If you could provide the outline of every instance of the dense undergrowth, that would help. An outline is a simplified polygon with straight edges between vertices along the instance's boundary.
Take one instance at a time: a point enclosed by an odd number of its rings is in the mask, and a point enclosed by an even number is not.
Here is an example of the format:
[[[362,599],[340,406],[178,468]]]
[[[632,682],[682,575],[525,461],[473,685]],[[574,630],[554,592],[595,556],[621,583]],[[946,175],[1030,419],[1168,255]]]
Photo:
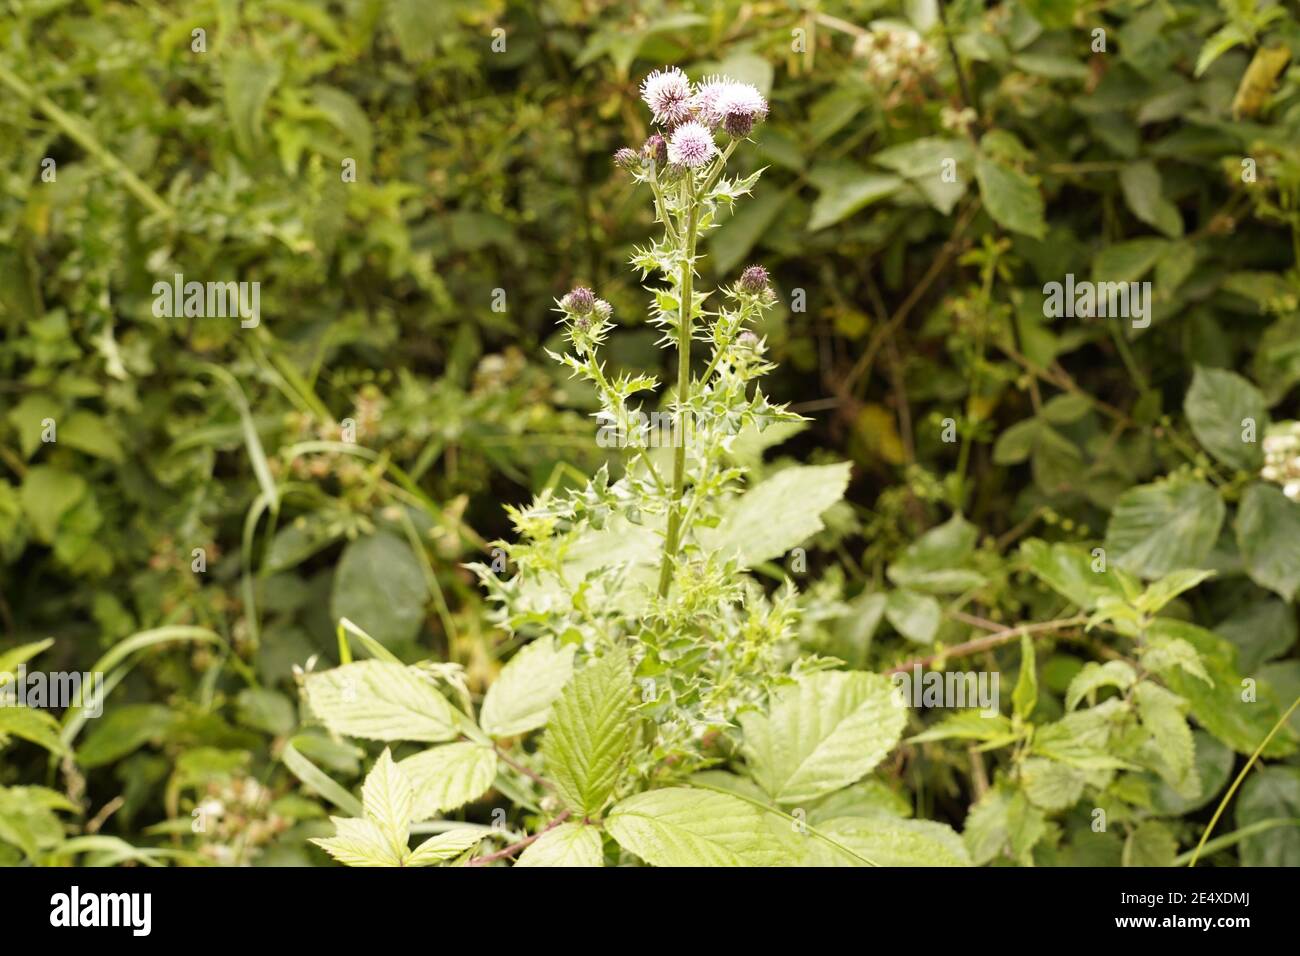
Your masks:
[[[1300,580],[1300,271],[1300,30],[1287,6],[1247,0],[1085,5],[1073,1],[656,3],[269,2],[10,5],[0,42],[0,672],[103,674],[103,707],[0,706],[0,862],[296,864],[472,862],[1130,865],[1300,863],[1300,775],[1296,601]],[[725,158],[668,151],[680,117],[651,117],[640,86],[667,63],[699,81],[725,74],[766,99],[750,130],[692,108]],[[160,311],[156,284],[258,282],[257,321]],[[627,412],[672,413],[681,395],[701,430],[689,456],[645,441]],[[925,674],[965,674],[999,694],[990,702],[925,696]],[[1080,299],[1108,282],[1135,293],[1120,316]],[[695,361],[679,366],[684,302]]]

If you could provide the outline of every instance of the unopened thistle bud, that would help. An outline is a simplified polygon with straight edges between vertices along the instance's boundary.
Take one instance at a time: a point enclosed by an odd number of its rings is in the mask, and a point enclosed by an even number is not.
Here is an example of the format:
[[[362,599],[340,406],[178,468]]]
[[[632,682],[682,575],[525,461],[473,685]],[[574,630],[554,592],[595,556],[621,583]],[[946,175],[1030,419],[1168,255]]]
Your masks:
[[[640,158],[635,151],[624,146],[616,151],[613,158],[614,164],[619,168],[630,171],[638,167],[640,163]]]
[[[739,281],[741,291],[751,294],[757,294],[767,289],[769,285],[769,276],[767,270],[762,265],[751,265],[744,270]]]
[[[596,300],[592,291],[586,287],[578,286],[565,295],[561,301],[562,307],[572,313],[579,315],[586,315],[592,312]]]
[[[662,135],[656,133],[648,137],[642,148],[642,156],[658,165],[667,162],[667,143]]]
[[[748,330],[741,333],[736,340],[736,345],[740,348],[746,350],[753,350],[757,348],[760,341],[758,336],[753,332]]]

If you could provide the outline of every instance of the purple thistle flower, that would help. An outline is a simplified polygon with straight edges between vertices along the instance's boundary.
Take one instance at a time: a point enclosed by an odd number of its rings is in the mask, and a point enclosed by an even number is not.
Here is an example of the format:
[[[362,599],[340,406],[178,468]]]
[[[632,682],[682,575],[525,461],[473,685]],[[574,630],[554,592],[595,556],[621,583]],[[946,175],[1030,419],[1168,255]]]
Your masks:
[[[580,315],[585,315],[591,313],[596,301],[593,291],[586,287],[578,286],[565,295],[561,301],[561,306],[568,311]]]
[[[748,84],[730,83],[718,93],[712,107],[715,112],[721,115],[723,128],[734,138],[742,138],[748,135],[755,124],[765,119],[768,111],[767,101],[756,88]]]
[[[641,94],[644,101],[651,110],[655,122],[663,125],[672,126],[686,121],[690,116],[691,85],[685,73],[674,66],[662,71],[656,70],[645,79],[641,88]]]
[[[767,289],[769,284],[769,275],[766,269],[760,265],[751,265],[744,270],[739,281],[739,286],[742,291],[752,294],[757,294]]]
[[[661,164],[667,161],[667,142],[661,134],[655,133],[648,137],[642,148],[642,155],[657,164]]]
[[[717,147],[712,134],[708,127],[697,121],[689,121],[675,128],[668,146],[668,161],[691,169],[706,164],[717,152]]]
[[[624,146],[616,151],[613,158],[614,164],[618,167],[625,170],[631,170],[636,168],[640,163],[640,157],[635,151]]]
[[[735,82],[725,77],[713,76],[708,77],[697,86],[691,104],[696,113],[697,119],[711,129],[717,128],[725,116],[716,109],[719,96]]]

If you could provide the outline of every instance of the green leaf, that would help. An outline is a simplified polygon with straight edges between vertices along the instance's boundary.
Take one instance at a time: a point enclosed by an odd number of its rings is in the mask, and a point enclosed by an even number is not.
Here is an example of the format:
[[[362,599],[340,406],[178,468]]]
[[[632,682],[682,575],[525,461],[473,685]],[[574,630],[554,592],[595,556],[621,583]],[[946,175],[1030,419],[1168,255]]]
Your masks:
[[[969,809],[964,827],[963,840],[974,863],[980,865],[1006,855],[1023,865],[1030,863],[1032,847],[1047,834],[1047,825],[1044,813],[1028,801],[1023,790],[1013,787],[1002,781],[990,789]]]
[[[1154,267],[1168,251],[1171,245],[1166,239],[1146,238],[1113,243],[1102,248],[1093,260],[1093,282],[1130,282],[1137,281]]]
[[[577,823],[565,822],[543,833],[541,837],[525,849],[515,866],[530,867],[600,867],[604,865],[600,832],[594,827]]]
[[[900,588],[888,594],[885,607],[885,614],[891,625],[902,635],[908,639],[921,644],[932,644],[942,620],[942,610],[935,598]]]
[[[421,566],[405,540],[382,532],[355,540],[344,549],[334,576],[330,605],[331,616],[335,619],[347,617],[385,646],[410,641],[417,637],[424,620],[428,590]]]
[[[1236,538],[1250,578],[1261,586],[1273,591],[1290,603],[1300,588],[1300,504],[1292,501],[1273,485],[1254,483],[1247,487],[1242,497],[1235,521]]]
[[[110,425],[102,417],[89,412],[78,411],[71,414],[66,421],[59,425],[57,434],[59,443],[63,443],[91,455],[116,463],[122,463],[124,456],[123,450]]]
[[[654,866],[772,866],[790,863],[789,851],[768,826],[765,812],[740,798],[717,792],[679,787],[644,792],[623,800],[610,811],[606,824],[607,832],[625,849]]]
[[[420,844],[406,859],[404,865],[411,867],[423,867],[446,861],[458,856],[477,844],[483,839],[484,834],[482,830],[475,828],[457,828],[432,837]]]
[[[981,710],[965,710],[947,716],[921,733],[909,738],[909,742],[915,743],[951,739],[986,741],[997,741],[1001,744],[1010,743],[1019,736],[1013,728],[1011,720],[1003,715],[985,715]]]
[[[960,593],[980,586],[987,580],[976,571],[960,567],[973,555],[979,531],[959,514],[954,514],[949,521],[928,531],[908,547],[900,558],[891,564],[888,570],[889,579],[901,587],[932,593]]]
[[[1212,630],[1232,643],[1237,647],[1239,666],[1244,673],[1253,673],[1264,663],[1282,655],[1292,647],[1300,633],[1297,627],[1296,612],[1289,603],[1273,598],[1269,598],[1235,607],[1231,616],[1217,624]]]
[[[823,529],[820,515],[842,498],[847,487],[851,465],[844,463],[817,466],[797,465],[786,468],[750,489],[728,508],[714,532],[700,535],[706,548],[736,555],[743,566],[749,567],[778,558]]]
[[[1132,666],[1124,661],[1113,660],[1102,664],[1088,661],[1070,682],[1066,696],[1066,711],[1074,710],[1085,696],[1103,687],[1112,686],[1124,692],[1136,682],[1137,675]]]
[[[549,717],[551,704],[562,691],[572,675],[575,645],[556,646],[553,637],[547,636],[524,647],[504,667],[486,694],[480,713],[480,725],[485,732],[494,737],[507,737],[517,735],[545,725]]]
[[[1129,835],[1124,846],[1122,860],[1125,867],[1171,867],[1178,850],[1177,841],[1167,827],[1157,821],[1147,821],[1136,827]]]
[[[1188,701],[1191,714],[1205,729],[1239,753],[1250,754],[1261,744],[1281,715],[1277,702],[1259,686],[1256,699],[1249,699],[1243,679],[1235,664],[1235,650],[1232,645],[1208,631],[1193,624],[1168,618],[1157,618],[1150,626],[1149,639],[1154,637],[1178,639],[1190,644],[1199,656],[1212,683],[1207,682],[1178,668],[1165,669],[1160,675],[1170,689]],[[1267,757],[1284,756],[1296,750],[1295,736],[1283,727],[1262,753]]]
[[[437,742],[453,739],[458,733],[458,722],[452,707],[416,669],[388,662],[372,660],[352,663],[306,677],[307,697],[313,711],[332,731],[341,735],[388,741],[403,740]]]
[[[38,465],[29,469],[23,481],[20,496],[24,511],[32,525],[38,539],[47,545],[54,542],[61,518],[75,507],[87,492],[86,482],[78,475],[49,465]]]
[[[410,781],[392,759],[390,750],[386,747],[367,776],[362,787],[362,801],[365,817],[375,824],[389,848],[400,859],[408,854],[409,830],[414,802],[414,795]]]
[[[1020,639],[1021,651],[1021,663],[1016,685],[1013,692],[1013,714],[1024,721],[1032,714],[1038,699],[1038,688],[1035,651],[1032,638],[1029,634],[1022,632]]]
[[[944,215],[949,215],[957,202],[966,192],[968,185],[960,170],[963,165],[969,168],[972,152],[969,144],[963,140],[938,137],[924,137],[884,149],[871,157],[871,161],[905,177],[922,192],[931,205]],[[945,181],[945,171],[950,168],[954,170],[953,182]]]
[[[1256,472],[1262,464],[1263,455],[1258,436],[1263,435],[1270,420],[1263,395],[1251,382],[1234,372],[1197,366],[1184,402],[1184,410],[1196,439],[1218,460],[1232,467]],[[1247,432],[1252,436],[1250,441],[1244,439]]]
[[[1083,771],[1061,762],[1041,757],[1029,757],[1022,762],[1020,770],[1022,784],[1027,799],[1039,808],[1049,811],[1065,810],[1075,805],[1083,794],[1087,776]]]
[[[1190,798],[1177,792],[1162,779],[1152,794],[1152,805],[1161,815],[1180,816],[1194,812],[1207,804],[1221,792],[1228,783],[1235,761],[1233,750],[1205,731],[1197,729],[1193,733],[1195,756],[1195,777],[1201,781],[1200,793]]]
[[[1218,493],[1207,483],[1189,479],[1174,479],[1169,481],[1135,487],[1125,492],[1117,502],[1108,523],[1105,546],[1110,558],[1122,567],[1143,578],[1158,578],[1177,569],[1201,566],[1208,556],[1218,536],[1225,515],[1225,507]]]
[[[812,800],[854,783],[872,770],[897,743],[906,723],[906,708],[896,697],[892,683],[881,675],[859,672],[828,671],[799,676],[794,684],[780,687],[772,696],[768,714],[745,712],[739,718],[744,737],[742,749],[753,777],[774,800],[786,804]]]
[[[815,167],[809,174],[809,178],[821,192],[813,204],[807,230],[815,232],[835,224],[873,203],[891,195],[900,189],[905,181],[900,177],[890,174],[870,173],[851,163],[839,162]]]
[[[866,859],[881,867],[964,867],[972,865],[970,855],[960,835],[945,824],[927,820],[912,820],[878,816],[874,817],[843,817],[831,820],[817,827],[822,833]],[[842,855],[838,855],[835,862],[844,862]]]
[[[23,706],[16,706],[11,703],[0,703],[0,745],[9,737],[16,737],[34,743],[56,755],[63,755],[67,753],[67,748],[60,739],[58,722],[50,713]]]
[[[1215,572],[1202,570],[1181,569],[1171,572],[1150,585],[1145,590],[1134,602],[1135,607],[1144,614],[1154,615],[1180,594],[1197,586],[1205,580],[1213,576]]]
[[[1262,820],[1280,818],[1300,818],[1300,767],[1275,765],[1260,768],[1249,776],[1236,800],[1235,811],[1236,826],[1241,828]],[[1289,826],[1272,830],[1267,833],[1249,837],[1241,844],[1241,861],[1244,866],[1300,867],[1300,827]]]
[[[1158,760],[1162,778],[1181,793],[1188,775],[1194,769],[1195,749],[1192,733],[1183,714],[1187,704],[1175,694],[1149,681],[1143,681],[1136,686],[1135,697],[1142,726],[1151,734],[1151,748]],[[1199,781],[1194,781],[1196,785],[1189,788],[1194,792],[1199,789]]]
[[[1120,172],[1120,183],[1127,204],[1136,217],[1171,238],[1180,238],[1183,233],[1183,222],[1177,207],[1163,196],[1161,175],[1154,163],[1148,160],[1128,163]]]
[[[575,813],[587,817],[597,817],[612,795],[631,749],[633,729],[632,715],[634,690],[630,666],[623,652],[611,652],[604,657],[590,662],[576,674],[552,707],[542,745],[547,772],[564,804]]]
[[[281,68],[277,60],[263,59],[246,48],[227,56],[223,72],[225,88],[225,101],[231,129],[237,149],[245,155],[252,155],[261,143],[263,136],[263,114],[271,94],[281,77]]]
[[[976,159],[976,176],[985,208],[992,219],[1006,229],[1041,240],[1046,234],[1043,199],[1037,187],[1025,174],[1000,164],[981,153]]]
[[[111,709],[96,722],[77,751],[77,761],[84,768],[92,768],[111,763],[133,752],[148,741],[161,738],[174,723],[175,716],[169,707],[159,704],[133,704]]]
[[[337,861],[353,867],[395,867],[404,865],[407,854],[395,851],[381,827],[371,819],[330,817],[336,829],[335,836],[328,838],[311,838],[310,842],[322,848]]]
[[[1195,76],[1199,77],[1222,55],[1236,46],[1247,42],[1247,38],[1236,23],[1229,23],[1208,38],[1203,45],[1198,56],[1194,72]]]
[[[414,801],[411,819],[416,822],[427,820],[447,811],[456,809],[482,796],[491,786],[497,772],[497,758],[493,749],[477,743],[457,742],[436,747],[402,760],[398,766],[410,781],[414,792]]]
[[[1021,546],[1020,557],[1030,571],[1050,587],[1084,610],[1093,610],[1105,599],[1123,600],[1138,593],[1138,584],[1130,575],[1105,560],[1102,554],[1092,554],[1081,546],[1062,543],[1049,544],[1037,539],[1030,539]]]

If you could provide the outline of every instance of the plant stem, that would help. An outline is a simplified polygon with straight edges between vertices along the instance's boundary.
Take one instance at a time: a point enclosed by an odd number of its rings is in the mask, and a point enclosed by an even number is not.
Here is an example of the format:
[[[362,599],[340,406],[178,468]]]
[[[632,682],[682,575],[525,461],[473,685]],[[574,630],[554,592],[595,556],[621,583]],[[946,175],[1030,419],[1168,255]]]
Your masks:
[[[679,548],[681,528],[681,503],[685,488],[685,417],[690,396],[690,363],[692,332],[691,327],[693,284],[693,265],[697,235],[697,208],[692,179],[688,178],[684,187],[688,208],[684,240],[685,246],[679,285],[680,304],[678,338],[677,431],[675,444],[672,492],[665,543],[661,564],[658,592],[661,598],[668,595],[672,579],[672,563]]]
[[[515,855],[533,843],[544,834],[560,824],[570,817],[570,811],[565,810],[542,829],[535,834],[491,854],[474,858],[468,861],[466,865],[471,866],[480,866]]]

